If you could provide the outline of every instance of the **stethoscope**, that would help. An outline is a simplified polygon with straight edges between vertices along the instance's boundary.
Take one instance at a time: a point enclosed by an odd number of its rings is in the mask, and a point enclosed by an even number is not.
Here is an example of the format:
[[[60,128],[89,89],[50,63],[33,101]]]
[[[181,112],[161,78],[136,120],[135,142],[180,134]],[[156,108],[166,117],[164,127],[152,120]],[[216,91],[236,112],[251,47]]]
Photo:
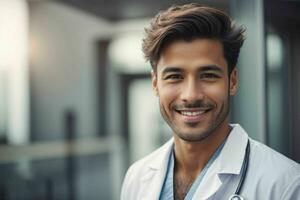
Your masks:
[[[246,145],[246,150],[242,166],[242,174],[238,185],[236,190],[234,194],[229,197],[229,200],[243,200],[245,199],[241,196],[240,195],[241,190],[243,186],[244,182],[247,172],[249,159],[250,151],[250,143],[248,138],[247,147]]]

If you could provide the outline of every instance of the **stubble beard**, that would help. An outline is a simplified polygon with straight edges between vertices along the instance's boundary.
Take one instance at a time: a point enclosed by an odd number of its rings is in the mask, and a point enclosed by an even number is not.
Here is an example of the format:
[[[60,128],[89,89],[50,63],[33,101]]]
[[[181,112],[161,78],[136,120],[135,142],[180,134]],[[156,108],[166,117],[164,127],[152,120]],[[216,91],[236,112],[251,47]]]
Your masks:
[[[170,117],[168,117],[167,113],[163,106],[161,102],[159,100],[160,110],[161,114],[167,123],[171,128],[176,135],[181,139],[188,142],[199,142],[204,140],[208,137],[215,133],[218,128],[226,119],[229,113],[230,103],[230,95],[228,94],[227,102],[224,101],[217,116],[213,119],[206,129],[206,130],[196,133],[192,133],[182,132],[178,126],[172,121]],[[195,127],[196,129],[197,124],[192,123],[190,124],[185,124],[191,127],[191,128]],[[172,112],[176,112],[173,109]]]

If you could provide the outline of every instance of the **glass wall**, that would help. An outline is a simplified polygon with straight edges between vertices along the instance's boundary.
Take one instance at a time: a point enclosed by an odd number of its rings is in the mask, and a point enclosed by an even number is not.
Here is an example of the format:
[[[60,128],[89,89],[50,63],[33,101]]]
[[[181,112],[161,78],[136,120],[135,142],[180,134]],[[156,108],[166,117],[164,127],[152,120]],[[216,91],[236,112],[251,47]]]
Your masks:
[[[278,151],[295,160],[300,162],[300,152],[299,143],[300,139],[299,124],[300,118],[299,114],[300,110],[299,91],[300,82],[298,81],[300,76],[299,69],[300,60],[299,59],[300,47],[299,32],[298,28],[300,24],[300,17],[299,12],[300,6],[300,2],[292,1],[272,1],[266,0],[264,7],[265,12],[266,46],[266,69],[267,109],[268,116],[267,125],[267,144]]]

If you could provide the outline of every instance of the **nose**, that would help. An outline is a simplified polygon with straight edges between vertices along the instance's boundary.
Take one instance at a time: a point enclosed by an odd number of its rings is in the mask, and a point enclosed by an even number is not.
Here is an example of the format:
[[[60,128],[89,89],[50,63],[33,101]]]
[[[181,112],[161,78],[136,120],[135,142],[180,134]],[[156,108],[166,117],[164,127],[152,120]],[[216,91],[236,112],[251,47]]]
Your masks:
[[[187,79],[185,84],[183,86],[181,93],[181,100],[185,102],[193,102],[201,100],[203,100],[204,96],[203,90],[201,86],[201,83],[198,82],[197,79],[191,78],[189,79]]]

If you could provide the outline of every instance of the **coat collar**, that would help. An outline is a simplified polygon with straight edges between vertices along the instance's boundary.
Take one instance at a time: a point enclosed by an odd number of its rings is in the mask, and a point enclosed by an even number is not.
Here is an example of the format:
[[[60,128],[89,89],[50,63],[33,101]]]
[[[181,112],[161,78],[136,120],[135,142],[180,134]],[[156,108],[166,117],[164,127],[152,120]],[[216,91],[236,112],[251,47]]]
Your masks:
[[[241,170],[245,154],[245,150],[247,145],[248,140],[248,136],[247,134],[241,126],[237,124],[233,125],[230,126],[234,127],[229,135],[227,140],[222,151],[219,156],[217,162],[216,160],[215,170],[218,171],[218,174],[239,174]]]
[[[157,150],[150,155],[147,160],[146,167],[147,165],[146,171],[142,177],[141,178],[142,185],[141,192],[142,194],[141,199],[144,200],[148,200],[159,199],[160,194],[164,181],[168,165],[168,162],[173,145],[173,138]]]
[[[238,124],[231,124],[232,129],[222,150],[215,163],[218,163],[217,168],[219,174],[240,174],[241,167],[244,157],[246,145],[248,140],[248,136],[244,129]],[[153,170],[159,170],[165,168],[171,152],[172,148],[174,144],[174,140],[172,137],[170,140],[152,154],[154,155],[148,164],[148,167]]]
[[[219,189],[222,184],[222,179],[221,181],[220,175],[225,174],[232,174],[236,175],[240,173],[247,143],[248,138],[247,134],[240,125],[236,124],[235,125],[231,125],[233,129],[232,129],[220,154],[208,170],[200,185],[195,194],[193,199],[207,199],[215,193]],[[147,160],[147,170],[142,177],[142,181],[145,185],[143,197],[148,197],[143,199],[158,199],[160,194],[161,188],[163,184],[165,178],[169,157],[174,143],[173,138],[153,153]],[[153,189],[151,190],[146,187],[150,187]]]
[[[232,129],[220,154],[218,157],[208,170],[200,185],[195,194],[193,199],[209,199],[212,195],[216,193],[221,186],[224,179],[221,178],[222,175],[236,175],[240,174],[241,169],[245,154],[245,151],[248,139],[248,135],[240,125],[236,124],[235,125],[231,125],[233,129]]]
[[[174,144],[174,141],[173,136],[169,141],[164,144],[164,145],[154,152],[152,160],[149,163],[148,167],[153,170],[163,170],[166,166],[171,152]]]

